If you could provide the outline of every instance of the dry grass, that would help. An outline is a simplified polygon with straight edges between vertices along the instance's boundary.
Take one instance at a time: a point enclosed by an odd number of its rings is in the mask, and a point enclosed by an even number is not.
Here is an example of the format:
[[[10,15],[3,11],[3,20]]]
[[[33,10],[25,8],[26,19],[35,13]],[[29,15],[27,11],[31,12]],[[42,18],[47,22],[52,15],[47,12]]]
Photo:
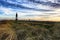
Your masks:
[[[53,22],[31,22],[27,21],[29,22],[25,22],[17,21],[18,22],[12,21],[1,21],[0,24],[0,40],[60,40],[60,23],[56,22],[57,23]]]
[[[12,25],[7,22],[3,24],[0,24],[0,40],[16,40],[17,38],[16,37],[16,33],[15,32],[11,27]]]

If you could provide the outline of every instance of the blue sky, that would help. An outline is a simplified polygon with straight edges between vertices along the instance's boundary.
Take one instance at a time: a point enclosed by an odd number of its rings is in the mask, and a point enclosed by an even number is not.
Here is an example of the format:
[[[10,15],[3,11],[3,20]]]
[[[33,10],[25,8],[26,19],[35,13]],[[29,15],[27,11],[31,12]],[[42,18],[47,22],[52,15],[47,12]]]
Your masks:
[[[52,21],[60,21],[59,17],[60,19],[60,0],[0,0],[0,19],[15,19],[15,15],[17,11],[18,15],[18,19],[25,19],[38,20],[42,20],[47,21],[45,20]]]

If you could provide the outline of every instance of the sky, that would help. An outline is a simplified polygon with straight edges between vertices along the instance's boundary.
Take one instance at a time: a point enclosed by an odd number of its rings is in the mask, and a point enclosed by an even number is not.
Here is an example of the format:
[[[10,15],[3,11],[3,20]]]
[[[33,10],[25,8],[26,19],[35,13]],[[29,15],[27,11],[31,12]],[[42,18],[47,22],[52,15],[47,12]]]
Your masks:
[[[19,19],[23,19],[30,20],[28,19],[32,20],[36,20],[41,21],[41,20],[46,21],[60,21],[60,0],[0,0],[0,20],[3,19],[15,19],[15,14],[18,13],[18,19],[21,20]]]

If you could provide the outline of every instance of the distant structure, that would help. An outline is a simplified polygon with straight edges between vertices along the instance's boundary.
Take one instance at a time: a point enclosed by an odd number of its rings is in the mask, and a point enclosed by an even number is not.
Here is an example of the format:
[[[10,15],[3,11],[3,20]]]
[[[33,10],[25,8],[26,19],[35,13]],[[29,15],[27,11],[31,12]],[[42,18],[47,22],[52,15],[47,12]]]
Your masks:
[[[18,14],[16,12],[16,19],[15,19],[17,22],[18,18]]]

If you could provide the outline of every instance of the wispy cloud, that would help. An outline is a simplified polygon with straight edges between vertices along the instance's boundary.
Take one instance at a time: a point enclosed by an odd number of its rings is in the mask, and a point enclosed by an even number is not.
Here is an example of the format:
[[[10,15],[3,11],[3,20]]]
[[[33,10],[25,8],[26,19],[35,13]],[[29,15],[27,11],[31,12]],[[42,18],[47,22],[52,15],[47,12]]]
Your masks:
[[[8,17],[6,18],[10,18],[14,17],[15,19],[15,13],[18,12],[19,17],[17,18],[22,19],[31,19],[34,20],[32,19],[37,20],[50,20],[52,18],[53,20],[53,17],[58,17],[59,19],[60,11],[60,1],[58,0],[0,0],[0,17],[3,18]],[[4,17],[4,16],[5,16],[5,17]]]

